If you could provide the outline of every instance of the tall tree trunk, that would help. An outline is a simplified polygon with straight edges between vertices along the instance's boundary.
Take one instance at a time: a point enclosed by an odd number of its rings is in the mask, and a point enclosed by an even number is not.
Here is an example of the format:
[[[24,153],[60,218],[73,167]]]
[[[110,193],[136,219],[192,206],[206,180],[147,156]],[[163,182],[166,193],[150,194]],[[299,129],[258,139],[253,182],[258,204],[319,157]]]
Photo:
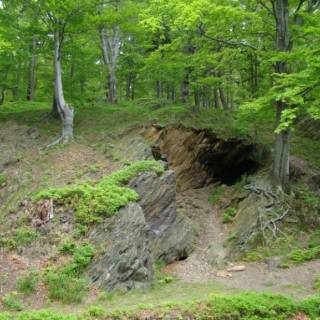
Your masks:
[[[3,87],[1,90],[0,100],[0,104],[1,106],[4,102],[5,98],[5,90]]]
[[[31,54],[31,62],[29,68],[28,82],[27,93],[27,99],[28,101],[32,101],[34,99],[34,95],[36,83],[36,78],[35,76],[37,61],[36,49],[37,45],[36,37],[34,35],[32,39]]]
[[[108,32],[111,34],[108,34],[107,30],[103,28],[101,31],[101,40],[103,52],[104,60],[105,63],[108,67],[109,74],[108,83],[108,93],[107,98],[109,103],[116,104],[118,99],[117,96],[117,79],[116,72],[118,59],[120,51],[120,28],[116,25]]]
[[[289,168],[290,146],[290,129],[288,128],[276,134],[276,137],[274,151],[273,176],[275,179],[277,184],[282,187],[283,191],[289,192]],[[281,52],[286,52],[290,50],[289,20],[289,15],[288,0],[275,0],[276,38],[277,51]],[[282,101],[276,101],[276,127],[279,127],[282,112],[288,107],[286,103]],[[276,72],[280,74],[284,73],[288,73],[288,64],[284,61],[278,61],[275,66]]]
[[[223,88],[219,87],[219,92],[221,104],[224,110],[227,110],[228,109],[228,105],[227,101]]]
[[[218,90],[216,87],[214,90],[214,107],[215,109],[219,109],[220,106],[219,101],[219,95]]]
[[[181,97],[182,103],[186,104],[188,102],[189,96],[189,86],[190,82],[189,80],[190,74],[190,70],[187,69],[185,73],[185,76],[182,83],[182,88]]]
[[[162,98],[163,90],[163,84],[161,80],[157,80],[156,85],[156,94],[158,99]]]
[[[72,107],[68,105],[65,101],[63,89],[62,75],[61,60],[61,52],[62,36],[59,30],[56,30],[54,34],[54,40],[55,44],[54,57],[55,82],[54,89],[55,87],[55,99],[57,110],[61,119],[62,123],[62,135],[59,141],[66,143],[73,139],[73,127],[74,111]]]

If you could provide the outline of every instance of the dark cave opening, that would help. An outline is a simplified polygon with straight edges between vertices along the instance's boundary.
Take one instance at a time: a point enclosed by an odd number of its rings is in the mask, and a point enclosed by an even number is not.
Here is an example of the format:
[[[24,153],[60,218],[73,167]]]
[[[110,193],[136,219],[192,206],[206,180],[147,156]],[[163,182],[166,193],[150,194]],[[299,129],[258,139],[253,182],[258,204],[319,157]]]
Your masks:
[[[154,159],[166,161],[175,172],[178,190],[185,190],[189,188],[200,188],[213,183],[219,183],[228,185],[232,185],[239,181],[243,175],[250,175],[255,173],[262,165],[269,154],[265,146],[253,142],[248,139],[242,138],[237,138],[223,139],[219,138],[211,131],[180,126],[154,127],[152,132],[147,137],[153,142],[152,147]]]

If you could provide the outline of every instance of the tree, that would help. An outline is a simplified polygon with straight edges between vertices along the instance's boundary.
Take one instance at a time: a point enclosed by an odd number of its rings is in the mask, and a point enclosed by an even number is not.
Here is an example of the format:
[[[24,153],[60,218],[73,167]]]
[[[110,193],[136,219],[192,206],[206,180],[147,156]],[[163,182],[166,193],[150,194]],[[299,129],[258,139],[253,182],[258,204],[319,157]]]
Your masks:
[[[40,12],[42,19],[48,28],[49,36],[53,36],[54,48],[54,104],[62,122],[62,136],[53,144],[62,142],[66,143],[73,139],[73,131],[74,109],[73,107],[66,103],[64,95],[62,72],[62,47],[69,28],[70,29],[75,28],[82,20],[86,5],[85,1],[70,0],[62,2],[53,0],[40,1],[39,4]]]

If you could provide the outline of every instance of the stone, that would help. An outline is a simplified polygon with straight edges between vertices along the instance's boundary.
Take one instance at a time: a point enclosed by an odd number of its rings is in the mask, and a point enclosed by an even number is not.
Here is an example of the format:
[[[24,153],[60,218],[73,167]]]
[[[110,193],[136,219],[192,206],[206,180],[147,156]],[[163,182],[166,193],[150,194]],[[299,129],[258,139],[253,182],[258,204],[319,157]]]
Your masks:
[[[173,170],[167,170],[159,178],[156,173],[151,172],[145,173],[134,179],[129,184],[130,187],[136,190],[140,197],[139,203],[143,209],[146,220],[150,228],[149,238],[151,242],[151,249],[154,260],[162,260],[168,263],[187,258],[193,250],[195,239],[195,233],[193,225],[189,219],[183,215],[177,215],[176,208],[176,198],[175,175]]]
[[[216,276],[222,278],[226,278],[230,277],[231,279],[232,275],[230,272],[229,272],[225,270],[219,270],[216,272]]]
[[[235,265],[237,266],[233,266],[227,269],[228,272],[239,272],[244,271],[246,270],[246,266],[242,265]]]
[[[150,245],[148,238],[149,227],[146,222],[143,211],[140,205],[136,203],[130,203],[128,206],[122,209],[114,216],[106,220],[90,233],[90,239],[93,243],[102,248],[104,252],[101,257],[90,266],[89,275],[92,281],[106,290],[123,289],[143,288],[149,285],[153,278],[153,262],[150,250]]]

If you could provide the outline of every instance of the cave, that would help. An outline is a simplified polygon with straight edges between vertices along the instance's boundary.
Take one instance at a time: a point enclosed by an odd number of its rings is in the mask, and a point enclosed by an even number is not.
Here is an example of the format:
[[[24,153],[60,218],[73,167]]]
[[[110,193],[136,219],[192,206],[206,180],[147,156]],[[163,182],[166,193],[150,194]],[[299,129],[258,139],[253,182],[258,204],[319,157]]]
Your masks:
[[[163,127],[158,125],[153,125],[146,131],[145,136],[151,143],[154,159],[166,161],[175,172],[178,191],[182,191],[192,188],[200,188],[213,183],[219,183],[229,185],[235,184],[244,174],[250,175],[255,173],[262,165],[268,157],[268,152],[265,146],[253,142],[248,138],[233,138],[225,139],[218,137],[213,131],[206,129],[199,129],[177,125],[172,125]]]

